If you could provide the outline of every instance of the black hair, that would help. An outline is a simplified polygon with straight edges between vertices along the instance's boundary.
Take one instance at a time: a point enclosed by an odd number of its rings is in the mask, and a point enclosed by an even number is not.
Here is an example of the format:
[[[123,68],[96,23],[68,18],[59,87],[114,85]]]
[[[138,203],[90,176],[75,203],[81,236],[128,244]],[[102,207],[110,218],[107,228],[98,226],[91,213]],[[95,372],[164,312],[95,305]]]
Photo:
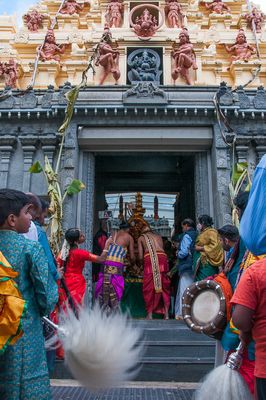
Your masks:
[[[234,202],[235,206],[241,210],[241,213],[242,215],[248,203],[249,196],[249,192],[241,192],[234,198]]]
[[[65,238],[71,247],[72,247],[76,244],[74,243],[79,240],[81,232],[78,228],[71,228],[67,230],[65,234]]]
[[[239,232],[236,226],[229,224],[227,225],[225,225],[217,230],[220,236],[228,239],[236,243],[239,238]]]
[[[45,200],[40,198],[41,205],[42,211],[44,211],[49,208],[49,204],[50,205],[48,201]]]
[[[196,227],[195,223],[192,219],[188,218],[184,219],[181,223],[182,227],[184,225],[188,225],[190,227],[195,229]]]
[[[213,221],[211,217],[208,215],[202,215],[198,217],[198,219],[199,223],[205,226],[206,227],[211,227],[213,225]]]
[[[21,210],[25,205],[30,204],[30,201],[27,195],[23,192],[12,189],[0,189],[0,226],[2,226],[5,222],[7,218],[10,214],[15,214],[13,215],[19,216]]]
[[[32,193],[26,193],[26,194],[29,199],[29,203],[31,203],[36,210],[41,210],[42,208],[42,206],[40,198],[36,195]]]
[[[119,224],[119,229],[126,229],[130,228],[130,226],[127,221],[122,221],[120,225]]]

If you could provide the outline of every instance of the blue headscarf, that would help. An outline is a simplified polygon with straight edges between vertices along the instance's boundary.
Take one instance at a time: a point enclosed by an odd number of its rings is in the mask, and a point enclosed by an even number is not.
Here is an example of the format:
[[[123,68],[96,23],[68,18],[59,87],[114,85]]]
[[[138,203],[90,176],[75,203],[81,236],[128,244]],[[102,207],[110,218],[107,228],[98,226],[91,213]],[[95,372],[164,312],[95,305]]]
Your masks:
[[[241,219],[240,226],[240,235],[246,246],[254,255],[261,255],[266,253],[266,154],[265,154],[256,168],[247,206]]]

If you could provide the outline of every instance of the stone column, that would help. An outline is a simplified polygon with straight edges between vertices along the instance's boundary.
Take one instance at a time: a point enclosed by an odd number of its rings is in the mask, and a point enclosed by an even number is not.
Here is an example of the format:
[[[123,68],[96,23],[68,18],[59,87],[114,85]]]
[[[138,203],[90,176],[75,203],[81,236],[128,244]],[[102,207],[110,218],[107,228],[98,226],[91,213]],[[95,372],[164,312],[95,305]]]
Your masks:
[[[258,162],[260,161],[262,157],[266,154],[266,141],[264,137],[260,137],[262,138],[257,138],[255,139],[256,147],[256,151],[258,158]]]
[[[245,144],[247,143],[237,141],[236,144],[236,149],[238,162],[247,162],[248,156],[248,144]]]
[[[15,137],[7,136],[5,137],[1,137],[0,156],[1,163],[0,168],[0,177],[1,187],[3,188],[7,188],[8,186],[8,176],[10,164],[11,155],[13,151],[13,147],[16,141]]]
[[[41,139],[43,154],[44,152],[44,156],[47,156],[48,159],[52,167],[53,167],[54,159],[54,154],[57,140],[56,137],[51,135],[52,136],[39,137],[40,141]]]
[[[93,153],[86,153],[86,178],[87,176],[86,185],[86,201],[85,224],[86,244],[86,248],[90,251],[92,250],[93,240],[93,231],[94,209],[95,187],[95,157]],[[85,276],[87,284],[87,295],[86,300],[87,304],[91,305],[92,301],[92,267],[91,263],[86,263],[85,272]]]
[[[195,158],[194,172],[195,182],[195,211],[196,217],[202,214],[210,214],[210,202],[209,193],[210,187],[209,189],[208,172],[208,165],[207,152],[202,152],[200,153],[196,153]]]
[[[35,145],[36,141],[36,138],[27,136],[27,137],[20,138],[21,143],[22,145],[24,161],[23,168],[23,190],[24,192],[28,192],[30,191],[31,181],[31,173],[29,172],[29,168],[31,167],[33,163],[33,159],[36,149]]]

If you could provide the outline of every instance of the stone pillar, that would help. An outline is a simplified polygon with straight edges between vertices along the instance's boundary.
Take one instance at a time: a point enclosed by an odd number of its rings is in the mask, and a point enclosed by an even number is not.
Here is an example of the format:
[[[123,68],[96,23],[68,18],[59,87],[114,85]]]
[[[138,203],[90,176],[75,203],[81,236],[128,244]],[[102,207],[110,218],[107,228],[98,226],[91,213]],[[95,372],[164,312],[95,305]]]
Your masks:
[[[13,147],[16,141],[16,139],[15,138],[10,136],[11,137],[6,136],[8,137],[1,137],[0,156],[1,163],[0,168],[0,176],[1,188],[7,188],[8,186],[8,176],[10,164],[11,155],[13,151]]]
[[[262,138],[257,138],[255,139],[256,147],[256,151],[258,158],[258,162],[260,161],[262,157],[266,154],[266,141],[264,137],[260,137]]]
[[[92,250],[93,240],[94,201],[95,197],[95,157],[93,153],[86,153],[86,161],[85,165],[86,171],[84,171],[86,174],[86,201],[85,224],[86,244],[86,248],[90,251]],[[85,268],[84,274],[86,279],[87,285],[87,292],[86,301],[89,306],[92,302],[92,264],[87,262]]]
[[[41,139],[43,154],[44,152],[44,156],[47,156],[48,159],[52,167],[53,167],[54,160],[54,156],[56,144],[57,141],[56,137],[51,135],[52,136],[39,137],[40,141]]]
[[[202,214],[210,214],[210,203],[209,190],[210,192],[208,177],[208,165],[207,152],[202,152],[200,153],[196,153],[195,158],[194,172],[195,182],[195,211],[196,217]]]
[[[31,174],[28,169],[32,166],[34,154],[36,150],[35,144],[36,142],[36,138],[34,137],[27,137],[29,136],[21,138],[20,139],[22,145],[24,162],[23,167],[23,190],[24,192],[28,192],[30,191],[31,181]]]
[[[214,213],[214,218],[215,226],[219,227],[227,223],[231,223],[231,208],[229,188],[230,178],[230,165],[228,161],[229,157],[229,149],[225,144],[222,138],[220,130],[218,124],[214,124],[214,140],[212,149],[211,160],[212,182],[214,198],[213,197]]]
[[[238,140],[236,143],[236,149],[238,162],[247,162],[248,156],[248,144],[242,143],[241,144]]]

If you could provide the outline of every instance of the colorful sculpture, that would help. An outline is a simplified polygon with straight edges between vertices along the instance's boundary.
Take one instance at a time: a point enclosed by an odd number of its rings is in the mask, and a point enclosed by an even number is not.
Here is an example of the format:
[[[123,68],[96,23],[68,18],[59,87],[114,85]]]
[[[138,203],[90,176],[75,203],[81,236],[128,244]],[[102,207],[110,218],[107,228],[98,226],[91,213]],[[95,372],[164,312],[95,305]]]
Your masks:
[[[175,28],[183,27],[184,21],[184,14],[183,14],[181,5],[179,4],[177,0],[167,0],[166,2],[165,9],[165,13],[167,18],[168,24],[170,28]]]
[[[235,62],[236,61],[243,61],[248,62],[252,56],[256,53],[256,49],[247,43],[247,40],[244,31],[241,29],[237,35],[235,44],[232,46],[225,46],[227,51],[227,52],[232,53],[231,59],[231,63]]]
[[[105,25],[104,33],[101,41],[98,48],[98,55],[94,65],[99,66],[103,66],[104,71],[100,79],[99,85],[102,85],[105,80],[111,72],[115,80],[116,84],[119,79],[121,74],[119,68],[119,50],[113,50],[112,45],[111,47],[112,41],[112,36],[108,25]]]
[[[57,45],[55,39],[54,31],[50,28],[47,32],[43,46],[37,50],[40,50],[40,57],[41,61],[49,61],[53,60],[59,62],[60,58],[59,54],[63,54],[65,50],[65,46],[63,45]]]
[[[209,10],[211,10],[211,13],[222,14],[227,13],[231,13],[231,11],[229,7],[225,4],[224,4],[222,0],[214,0],[213,2],[209,4],[210,3],[205,3],[205,7]]]
[[[109,4],[108,4],[106,12],[105,17],[106,22],[110,28],[114,27],[117,28],[121,26],[122,16],[124,8],[124,7],[120,0],[109,0]]]
[[[44,15],[41,14],[35,9],[26,14],[24,17],[26,24],[26,25],[30,31],[35,32],[39,31],[37,30],[41,28],[42,28],[42,22],[44,18]]]
[[[184,78],[184,79],[188,85],[192,85],[192,80],[189,74],[189,71],[191,67],[195,70],[198,69],[196,62],[196,58],[195,53],[193,48],[193,44],[191,44],[188,32],[185,28],[179,33],[179,42],[180,40],[179,46],[176,50],[175,47],[172,52],[172,56],[174,63],[172,70],[172,77],[174,81],[180,76]]]
[[[67,14],[72,15],[77,13],[83,10],[84,6],[84,4],[80,4],[75,0],[65,0],[65,1],[60,11],[61,14]]]
[[[256,32],[261,32],[262,28],[262,23],[263,25],[265,15],[256,7],[253,7],[250,13],[246,14],[244,16],[248,23],[249,28],[252,29],[253,29],[253,25],[255,26]]]
[[[16,83],[18,76],[17,68],[17,64],[15,60],[14,59],[10,59],[9,61],[4,63],[0,62],[0,76],[4,77],[6,87],[16,88]]]
[[[164,15],[160,8],[153,4],[140,4],[132,9],[129,16],[130,24],[133,28],[135,32],[138,36],[140,38],[148,39],[154,35],[159,28],[163,25],[164,21]],[[152,9],[161,14],[161,20],[159,24],[156,17],[156,16],[150,13],[151,8]],[[142,8],[143,10],[142,14],[134,17],[135,13]]]

